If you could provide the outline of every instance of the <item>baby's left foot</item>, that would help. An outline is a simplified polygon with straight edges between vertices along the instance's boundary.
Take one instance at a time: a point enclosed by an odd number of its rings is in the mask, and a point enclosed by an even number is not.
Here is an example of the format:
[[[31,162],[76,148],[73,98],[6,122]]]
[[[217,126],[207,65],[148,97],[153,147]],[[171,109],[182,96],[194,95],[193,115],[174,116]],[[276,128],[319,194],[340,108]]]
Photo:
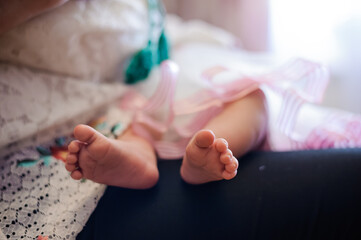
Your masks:
[[[228,144],[226,140],[221,138],[216,139],[214,133],[209,130],[200,130],[193,138],[187,146],[186,151],[181,168],[181,175],[184,181],[191,184],[198,184],[225,179],[229,180],[235,177],[237,173],[238,164],[238,160],[234,157],[232,153],[228,148]]]

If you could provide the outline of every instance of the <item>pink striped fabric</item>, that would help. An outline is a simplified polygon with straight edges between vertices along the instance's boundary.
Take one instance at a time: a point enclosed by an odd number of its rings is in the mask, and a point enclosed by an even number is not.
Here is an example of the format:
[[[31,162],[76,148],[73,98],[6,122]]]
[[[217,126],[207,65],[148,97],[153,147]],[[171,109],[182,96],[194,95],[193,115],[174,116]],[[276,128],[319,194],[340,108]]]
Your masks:
[[[215,66],[203,72],[202,79],[208,87],[185,99],[174,101],[178,72],[178,68],[176,64],[170,61],[166,61],[161,64],[161,79],[157,90],[151,98],[147,100],[142,96],[131,92],[122,100],[122,108],[130,109],[135,111],[132,127],[135,132],[152,143],[160,157],[166,159],[173,159],[182,157],[189,141],[195,133],[206,125],[208,121],[222,111],[225,103],[230,102],[243,97],[255,90],[262,84],[268,87],[278,94],[283,99],[276,123],[279,130],[288,138],[292,149],[304,149],[342,146],[361,145],[361,120],[354,118],[350,121],[343,121],[345,131],[337,134],[326,129],[314,129],[304,142],[291,138],[299,112],[305,102],[319,102],[328,83],[328,72],[323,66],[301,59],[297,59],[271,72],[256,76],[246,76],[240,73],[239,78],[224,84],[218,84],[213,81],[215,77],[230,70],[224,66]],[[190,115],[194,117],[183,126],[173,124],[177,116]],[[166,119],[156,120],[155,114],[161,108],[166,108],[168,113]],[[174,132],[178,137],[173,141],[163,140],[161,136],[170,131]],[[335,117],[334,121],[340,121],[340,117]]]
[[[314,149],[337,148],[344,148],[361,147],[361,117],[350,113],[338,113],[336,114],[332,114],[328,117],[323,125],[316,128],[308,135],[303,147],[303,149]]]
[[[291,135],[292,132],[294,128],[295,123],[297,119],[298,113],[301,107],[304,102],[304,100],[297,95],[293,90],[291,90],[283,93],[283,103],[281,107],[280,114],[277,123],[279,129],[287,135]]]

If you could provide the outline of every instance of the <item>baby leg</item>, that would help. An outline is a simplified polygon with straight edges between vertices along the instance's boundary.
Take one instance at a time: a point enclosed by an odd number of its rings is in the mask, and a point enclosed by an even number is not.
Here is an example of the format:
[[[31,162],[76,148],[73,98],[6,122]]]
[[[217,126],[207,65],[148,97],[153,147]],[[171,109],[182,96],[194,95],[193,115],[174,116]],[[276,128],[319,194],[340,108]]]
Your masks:
[[[152,146],[147,141],[136,135],[129,129],[118,139],[109,139],[89,126],[83,125],[78,125],[74,130],[74,135],[77,140],[71,142],[68,147],[69,153],[67,157],[66,169],[71,173],[71,177],[76,180],[83,178],[89,179],[95,182],[116,186],[128,188],[139,189],[149,188],[155,185],[158,180],[159,175],[156,163],[156,157]]]
[[[264,137],[267,120],[263,93],[258,90],[237,101],[228,104],[224,110],[207,124],[203,130],[196,133],[187,146],[180,172],[183,179],[187,182],[193,184],[198,184],[225,179],[231,179],[236,176],[238,165],[238,161],[234,156],[239,157],[260,144]]]

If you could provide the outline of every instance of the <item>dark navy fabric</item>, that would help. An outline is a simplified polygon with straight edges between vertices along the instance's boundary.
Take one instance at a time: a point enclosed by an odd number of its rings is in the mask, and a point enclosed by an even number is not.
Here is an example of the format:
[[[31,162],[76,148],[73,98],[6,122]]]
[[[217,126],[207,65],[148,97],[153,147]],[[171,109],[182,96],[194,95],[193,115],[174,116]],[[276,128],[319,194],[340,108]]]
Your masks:
[[[290,152],[253,152],[241,158],[237,177],[230,181],[213,182],[197,186],[188,185],[181,180],[179,173],[180,161],[159,161],[160,179],[158,185],[148,190],[133,190],[114,187],[108,187],[106,191],[82,232],[78,235],[77,240],[149,239],[290,239],[361,239],[361,149],[348,149],[344,150],[325,150]]]

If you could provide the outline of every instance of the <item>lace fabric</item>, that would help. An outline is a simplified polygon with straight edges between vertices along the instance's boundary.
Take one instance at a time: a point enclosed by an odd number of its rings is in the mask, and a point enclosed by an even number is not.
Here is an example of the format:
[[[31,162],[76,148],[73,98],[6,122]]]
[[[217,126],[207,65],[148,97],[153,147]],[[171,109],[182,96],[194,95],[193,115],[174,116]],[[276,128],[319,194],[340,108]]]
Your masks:
[[[0,161],[0,177],[1,181],[0,204],[0,223],[1,229],[6,239],[35,239],[39,236],[47,236],[51,239],[75,239],[76,235],[80,232],[105,190],[105,186],[88,181],[75,181],[70,178],[68,173],[64,168],[64,163],[52,157],[49,161],[40,160],[32,167],[18,166],[18,160],[25,158],[23,156],[36,158],[38,154],[34,148],[25,148],[7,156]]]
[[[74,239],[77,234],[81,230],[103,193],[105,186],[88,181],[78,182],[71,179],[63,164],[66,153],[66,144],[71,140],[70,136],[60,141],[57,137],[69,134],[76,124],[87,122],[103,112],[128,89],[122,85],[112,84],[98,84],[94,83],[6,64],[0,64],[0,100],[1,104],[0,115],[1,146],[0,152],[0,228],[7,239],[33,239],[40,235],[47,236],[51,239]],[[118,121],[124,117],[114,110],[108,112],[109,121]],[[125,120],[122,127],[126,127]]]
[[[102,111],[104,112],[104,106],[107,106],[116,99],[122,96],[128,87],[118,84],[96,84],[91,82],[81,81],[76,79],[10,65],[6,64],[0,64],[0,100],[1,104],[0,113],[0,156],[17,149],[22,146],[32,144],[39,144],[47,141],[55,137],[70,133],[76,124],[89,121]]]

